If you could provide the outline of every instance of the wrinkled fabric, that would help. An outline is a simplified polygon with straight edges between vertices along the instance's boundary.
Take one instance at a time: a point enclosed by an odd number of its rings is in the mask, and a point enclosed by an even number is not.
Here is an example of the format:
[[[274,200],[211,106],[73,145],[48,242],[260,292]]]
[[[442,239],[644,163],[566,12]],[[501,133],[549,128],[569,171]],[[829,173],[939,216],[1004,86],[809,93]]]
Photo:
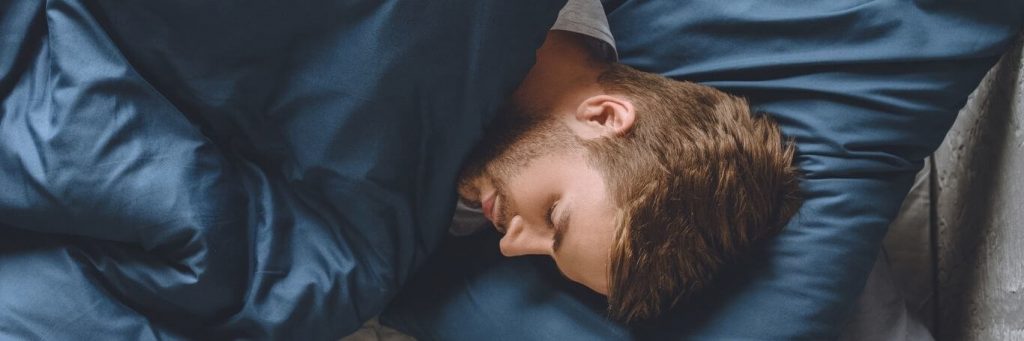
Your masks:
[[[500,105],[532,65],[535,51],[564,1],[362,1],[134,2],[52,0],[0,2],[0,236],[0,339],[105,339],[250,338],[339,339],[379,312],[444,236],[455,202],[454,184],[459,165]]]
[[[843,0],[839,1],[605,1],[622,63],[680,80],[696,81],[748,98],[756,111],[772,115],[798,146],[796,163],[803,172],[804,205],[778,237],[721,276],[714,288],[658,319],[627,328],[607,321],[601,298],[564,282],[546,260],[500,259],[490,249],[478,250],[455,243],[436,259],[438,269],[459,261],[463,266],[452,272],[426,271],[408,287],[381,320],[424,340],[509,340],[532,339],[585,340],[635,338],[659,340],[678,339],[738,340],[745,339],[835,339],[846,321],[870,271],[884,235],[923,161],[939,144],[969,94],[1010,43],[1024,20],[1024,2],[1016,0],[954,1]]]

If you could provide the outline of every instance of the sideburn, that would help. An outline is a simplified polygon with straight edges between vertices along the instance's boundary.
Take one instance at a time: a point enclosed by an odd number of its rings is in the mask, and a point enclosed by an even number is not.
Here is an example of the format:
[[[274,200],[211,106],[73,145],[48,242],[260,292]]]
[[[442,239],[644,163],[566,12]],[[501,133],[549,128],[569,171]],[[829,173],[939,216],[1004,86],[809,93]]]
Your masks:
[[[476,145],[469,156],[460,176],[460,184],[476,179],[487,172],[505,182],[516,175],[533,160],[546,154],[562,150],[575,144],[571,130],[551,117],[516,105],[508,105],[486,129],[481,142]]]

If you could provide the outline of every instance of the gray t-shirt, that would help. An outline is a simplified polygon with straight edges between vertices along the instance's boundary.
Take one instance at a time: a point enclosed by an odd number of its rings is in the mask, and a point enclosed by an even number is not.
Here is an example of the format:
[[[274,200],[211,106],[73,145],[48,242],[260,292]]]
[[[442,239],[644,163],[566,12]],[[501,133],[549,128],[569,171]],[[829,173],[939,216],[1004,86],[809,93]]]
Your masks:
[[[596,57],[609,61],[617,61],[617,56],[614,39],[610,31],[609,24],[602,5],[599,0],[569,0],[559,13],[557,19],[550,29],[580,33],[588,38],[587,43]],[[460,200],[457,205],[450,228],[450,232],[455,235],[469,235],[489,226],[489,223],[483,215],[480,209],[467,206]]]
[[[551,29],[579,33],[589,38],[588,43],[597,56],[607,61],[613,61],[617,60],[614,37],[612,36],[602,4],[597,0],[568,0],[567,4],[563,7]]]

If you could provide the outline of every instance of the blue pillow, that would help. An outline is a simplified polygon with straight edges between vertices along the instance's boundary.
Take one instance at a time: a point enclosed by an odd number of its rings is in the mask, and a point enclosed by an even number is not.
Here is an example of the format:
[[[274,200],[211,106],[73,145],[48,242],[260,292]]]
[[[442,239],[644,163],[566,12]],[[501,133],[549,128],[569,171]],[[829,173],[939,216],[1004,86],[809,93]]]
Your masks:
[[[0,339],[151,339],[155,338],[276,339],[338,339],[380,312],[444,236],[454,205],[457,168],[499,106],[526,74],[547,31],[564,1],[247,1],[243,3],[214,1],[112,2],[53,0],[0,2],[0,235]]]
[[[659,319],[626,328],[604,320],[601,299],[563,282],[542,260],[439,256],[445,262],[463,261],[447,272],[423,272],[389,309],[384,321],[423,340],[537,339],[586,340],[631,337],[663,339],[834,339],[864,284],[883,237],[924,158],[937,147],[972,90],[1009,44],[1024,19],[1024,3],[1014,0],[962,2],[948,1],[776,1],[738,0],[674,1],[608,1],[606,8],[623,63],[672,78],[699,82],[749,98],[756,111],[771,114],[798,146],[797,165],[803,170],[805,204],[780,236],[753,257],[724,274],[713,289]]]

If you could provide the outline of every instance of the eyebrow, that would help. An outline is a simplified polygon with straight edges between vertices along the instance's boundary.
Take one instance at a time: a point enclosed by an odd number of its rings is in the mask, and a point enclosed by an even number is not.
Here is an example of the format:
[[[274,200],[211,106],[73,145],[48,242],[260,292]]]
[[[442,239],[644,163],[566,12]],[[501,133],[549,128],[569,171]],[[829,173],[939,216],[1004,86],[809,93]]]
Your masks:
[[[568,208],[563,207],[560,211],[562,213],[554,223],[554,231],[555,229],[553,240],[553,251],[558,252],[564,235],[566,231],[570,221],[571,216]]]

